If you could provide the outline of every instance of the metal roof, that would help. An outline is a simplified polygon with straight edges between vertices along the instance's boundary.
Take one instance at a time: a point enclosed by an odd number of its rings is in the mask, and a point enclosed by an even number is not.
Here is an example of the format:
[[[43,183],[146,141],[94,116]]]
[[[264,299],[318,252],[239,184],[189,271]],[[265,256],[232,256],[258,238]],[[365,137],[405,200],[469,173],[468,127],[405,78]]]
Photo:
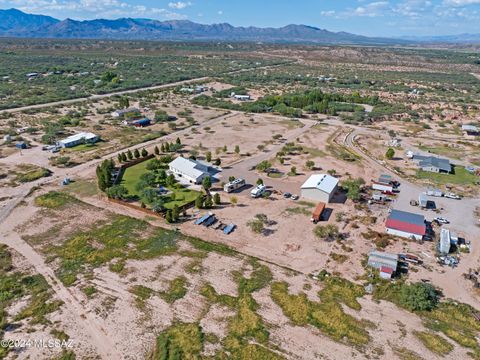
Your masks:
[[[440,244],[439,249],[441,253],[448,254],[450,250],[451,242],[451,235],[449,230],[444,228],[441,230],[440,237]]]
[[[198,169],[204,166],[193,160],[184,158],[185,157],[178,157],[169,164],[169,166],[186,175],[192,178],[196,179],[202,176],[205,172]]]
[[[392,210],[388,218],[386,223],[386,227],[392,229],[423,236],[426,232],[425,220],[424,216],[398,210]]]
[[[79,141],[83,139],[86,141],[93,140],[97,139],[99,137],[96,134],[88,132],[82,132],[68,137],[64,139],[59,141],[59,143],[66,144]]]
[[[325,174],[314,174],[309,177],[301,187],[303,189],[311,189],[315,188],[329,194],[333,192],[337,186],[339,181],[338,179],[332,176]]]
[[[449,160],[444,158],[440,158],[432,156],[414,155],[413,159],[419,161],[419,166],[422,167],[434,167],[444,171],[450,172],[451,170],[451,165]]]

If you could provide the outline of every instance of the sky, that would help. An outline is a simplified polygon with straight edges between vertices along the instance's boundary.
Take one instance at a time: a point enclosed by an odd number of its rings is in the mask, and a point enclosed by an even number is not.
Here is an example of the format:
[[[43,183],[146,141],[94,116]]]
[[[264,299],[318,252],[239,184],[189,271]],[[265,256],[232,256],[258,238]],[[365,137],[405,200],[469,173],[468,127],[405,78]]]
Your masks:
[[[227,22],[235,26],[279,27],[290,24],[302,24],[314,26],[332,31],[343,31],[370,36],[419,36],[446,35],[466,33],[480,33],[480,0],[381,0],[377,1],[361,0],[195,0],[188,1],[140,0],[0,0],[0,8],[6,9],[12,7],[31,13],[48,15],[61,19],[70,18],[80,20],[99,18],[139,17],[162,20],[183,19],[206,24]]]

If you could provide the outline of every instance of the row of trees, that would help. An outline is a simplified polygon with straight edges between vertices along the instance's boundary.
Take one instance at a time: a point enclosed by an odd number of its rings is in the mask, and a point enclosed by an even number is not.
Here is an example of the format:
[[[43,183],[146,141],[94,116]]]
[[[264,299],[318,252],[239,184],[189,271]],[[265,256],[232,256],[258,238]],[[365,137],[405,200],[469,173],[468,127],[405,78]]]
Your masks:
[[[132,152],[130,149],[126,152],[118,153],[117,158],[119,163],[131,161],[135,159],[144,158],[148,156],[148,152],[144,147],[140,152],[137,148]]]

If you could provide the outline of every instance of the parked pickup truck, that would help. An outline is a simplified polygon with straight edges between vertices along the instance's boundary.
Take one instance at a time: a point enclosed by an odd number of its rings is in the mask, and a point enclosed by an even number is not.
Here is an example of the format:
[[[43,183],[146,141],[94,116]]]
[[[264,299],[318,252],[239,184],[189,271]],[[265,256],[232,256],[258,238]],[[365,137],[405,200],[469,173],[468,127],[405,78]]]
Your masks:
[[[445,196],[446,198],[460,200],[461,198],[461,197],[453,193],[446,193]]]

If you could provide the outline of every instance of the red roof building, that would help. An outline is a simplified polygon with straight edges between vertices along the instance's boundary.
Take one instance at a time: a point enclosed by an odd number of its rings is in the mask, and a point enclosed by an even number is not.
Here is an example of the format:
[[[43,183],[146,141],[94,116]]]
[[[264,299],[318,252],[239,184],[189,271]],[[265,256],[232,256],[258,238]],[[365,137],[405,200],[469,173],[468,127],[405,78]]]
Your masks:
[[[414,238],[420,241],[426,233],[426,228],[424,216],[416,214],[401,211],[397,210],[392,210],[386,222],[387,233],[398,236],[403,237],[410,238]]]

